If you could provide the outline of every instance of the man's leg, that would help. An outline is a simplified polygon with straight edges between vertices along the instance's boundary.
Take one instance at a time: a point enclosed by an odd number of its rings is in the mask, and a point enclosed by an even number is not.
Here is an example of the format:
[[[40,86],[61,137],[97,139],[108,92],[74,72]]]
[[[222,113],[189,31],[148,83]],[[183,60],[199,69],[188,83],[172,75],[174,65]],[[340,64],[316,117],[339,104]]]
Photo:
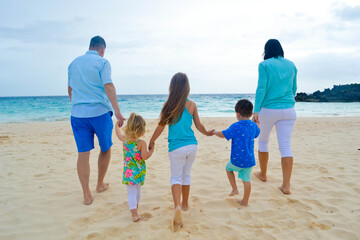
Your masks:
[[[98,178],[96,190],[99,193],[104,191],[108,189],[109,188],[109,184],[107,182],[105,185],[104,180],[105,176],[108,168],[111,156],[111,148],[108,148],[110,149],[105,152],[100,151],[99,157],[98,160]]]
[[[89,161],[90,155],[90,151],[86,152],[79,152],[78,155],[77,169],[78,175],[83,191],[84,201],[82,202],[86,205],[90,205],[91,204],[93,199],[92,196],[89,186],[90,168]]]

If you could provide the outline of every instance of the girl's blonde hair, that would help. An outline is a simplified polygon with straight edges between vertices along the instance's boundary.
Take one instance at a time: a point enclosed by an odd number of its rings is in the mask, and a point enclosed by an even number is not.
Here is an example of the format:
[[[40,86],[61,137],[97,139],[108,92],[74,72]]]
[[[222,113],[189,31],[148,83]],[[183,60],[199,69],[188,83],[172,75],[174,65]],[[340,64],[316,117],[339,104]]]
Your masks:
[[[160,115],[159,125],[164,126],[168,124],[174,124],[178,121],[182,114],[185,108],[186,102],[190,91],[190,87],[187,75],[179,72],[174,75],[171,80],[169,88],[169,95],[167,101],[165,102]]]
[[[127,121],[127,125],[125,127],[125,135],[129,138],[138,138],[145,134],[145,129],[146,123],[144,119],[141,116],[134,113],[131,113],[131,114]]]

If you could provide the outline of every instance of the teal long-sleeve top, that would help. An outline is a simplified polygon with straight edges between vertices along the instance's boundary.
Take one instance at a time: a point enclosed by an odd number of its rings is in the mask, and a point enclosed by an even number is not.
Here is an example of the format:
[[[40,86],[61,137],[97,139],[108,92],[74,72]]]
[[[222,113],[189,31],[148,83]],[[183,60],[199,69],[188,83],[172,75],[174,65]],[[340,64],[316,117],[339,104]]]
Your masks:
[[[294,107],[295,103],[295,96],[297,89],[297,70],[294,63],[282,57],[272,58],[262,61],[259,65],[259,73],[258,84],[255,97],[255,102],[254,113],[258,113],[262,107],[266,108],[275,109],[284,109]]]

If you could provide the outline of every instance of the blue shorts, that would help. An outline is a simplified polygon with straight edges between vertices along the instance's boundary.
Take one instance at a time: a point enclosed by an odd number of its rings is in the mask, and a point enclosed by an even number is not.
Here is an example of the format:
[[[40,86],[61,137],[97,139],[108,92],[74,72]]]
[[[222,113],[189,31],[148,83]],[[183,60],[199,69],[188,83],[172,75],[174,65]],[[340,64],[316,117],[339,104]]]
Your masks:
[[[242,179],[245,182],[250,182],[251,178],[251,174],[253,167],[245,168],[241,168],[234,165],[229,161],[226,166],[226,170],[229,171],[233,171],[238,172],[238,178]]]
[[[86,118],[79,118],[71,116],[71,124],[78,151],[79,152],[86,152],[94,149],[94,134],[96,134],[99,142],[100,148],[102,152],[106,152],[112,145],[112,133],[113,129],[112,112],[110,111],[105,114],[96,117]]]

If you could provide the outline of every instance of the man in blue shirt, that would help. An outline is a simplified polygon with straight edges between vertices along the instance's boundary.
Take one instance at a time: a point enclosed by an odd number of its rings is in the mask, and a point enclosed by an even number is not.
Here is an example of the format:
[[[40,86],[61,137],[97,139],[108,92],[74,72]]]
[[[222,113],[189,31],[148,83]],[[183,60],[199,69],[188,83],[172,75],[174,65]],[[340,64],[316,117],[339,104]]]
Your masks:
[[[117,101],[116,91],[111,78],[111,67],[109,62],[103,58],[105,52],[106,44],[103,38],[99,36],[96,36],[91,39],[90,44],[89,51],[84,55],[78,57],[68,66],[68,93],[72,104],[71,115],[71,124],[78,151],[77,171],[83,191],[85,205],[91,204],[93,200],[89,185],[90,167],[89,163],[90,155],[90,150],[94,149],[94,134],[98,137],[100,148],[100,152],[98,160],[98,178],[96,192],[102,192],[108,189],[109,185],[104,183],[104,178],[107,171],[111,156],[112,136],[113,124],[112,120],[113,110],[117,119],[122,125],[125,120],[120,111]]]

